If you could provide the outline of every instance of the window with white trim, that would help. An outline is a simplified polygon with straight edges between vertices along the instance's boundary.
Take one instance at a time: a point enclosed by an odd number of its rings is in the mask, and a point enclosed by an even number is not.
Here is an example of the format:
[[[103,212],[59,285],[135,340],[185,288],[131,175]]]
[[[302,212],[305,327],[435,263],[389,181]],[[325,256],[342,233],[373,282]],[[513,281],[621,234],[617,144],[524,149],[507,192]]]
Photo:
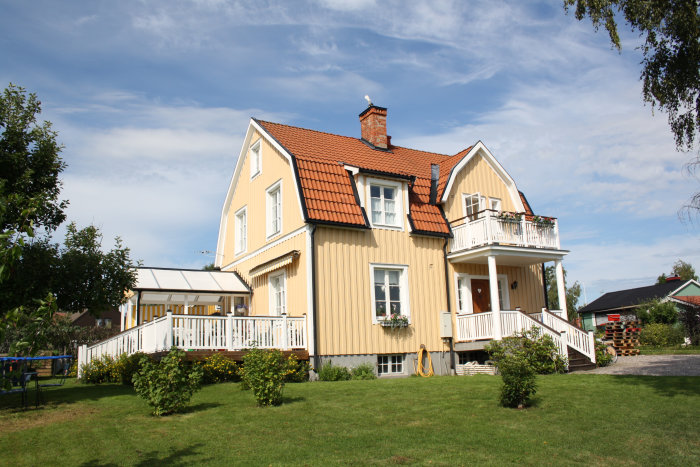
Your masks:
[[[408,296],[408,291],[407,266],[383,265],[370,265],[370,275],[372,283],[371,290],[373,317],[373,322],[378,323],[391,317],[392,313],[410,318]]]
[[[501,200],[497,198],[489,198],[490,205],[490,209],[496,211],[500,212],[501,210]]]
[[[262,166],[261,161],[261,140],[260,139],[250,147],[250,175],[251,179],[255,178],[256,176],[260,174]]]
[[[402,199],[403,193],[401,183],[387,180],[368,179],[368,195],[370,211],[370,218],[372,226],[388,227],[393,228],[402,228],[403,224],[403,207]]]
[[[267,238],[280,234],[282,229],[282,204],[281,181],[268,188],[266,197],[267,199],[266,219],[267,223]]]
[[[379,355],[377,362],[378,375],[396,374],[400,374],[404,373],[403,368],[403,355]]]
[[[464,211],[464,215],[471,220],[477,219],[479,211],[483,210],[482,209],[483,204],[483,198],[478,193],[474,194],[467,194],[463,195]]]
[[[278,273],[269,275],[269,308],[271,316],[279,316],[286,312],[286,275],[284,270]]]
[[[235,227],[236,239],[235,243],[236,249],[235,253],[237,254],[245,252],[247,248],[247,207],[243,207],[235,213]]]

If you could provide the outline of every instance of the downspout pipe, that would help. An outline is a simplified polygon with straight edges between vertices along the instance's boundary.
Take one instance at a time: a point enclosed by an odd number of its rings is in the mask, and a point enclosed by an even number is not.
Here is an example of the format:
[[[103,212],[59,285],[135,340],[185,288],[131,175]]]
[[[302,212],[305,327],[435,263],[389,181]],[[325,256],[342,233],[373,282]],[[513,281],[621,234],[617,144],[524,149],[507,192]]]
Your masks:
[[[317,314],[316,280],[315,248],[315,235],[316,225],[311,223],[310,235],[311,251],[310,250],[311,262],[311,281],[312,313],[313,327],[314,331],[313,348],[313,352],[314,358],[313,367],[317,372],[320,368],[320,358],[318,354],[318,348],[319,334]]]
[[[449,276],[448,267],[447,248],[449,240],[448,238],[445,238],[443,248],[444,269],[445,275],[445,282],[447,302],[447,310],[450,315],[450,320],[452,320],[452,316],[451,301]],[[450,338],[450,371],[451,373],[455,371],[455,365],[454,342],[454,336]]]
[[[137,305],[136,314],[136,326],[140,325],[141,317],[141,307],[140,309],[141,301],[141,291],[138,291],[137,298],[137,302],[136,307]]]

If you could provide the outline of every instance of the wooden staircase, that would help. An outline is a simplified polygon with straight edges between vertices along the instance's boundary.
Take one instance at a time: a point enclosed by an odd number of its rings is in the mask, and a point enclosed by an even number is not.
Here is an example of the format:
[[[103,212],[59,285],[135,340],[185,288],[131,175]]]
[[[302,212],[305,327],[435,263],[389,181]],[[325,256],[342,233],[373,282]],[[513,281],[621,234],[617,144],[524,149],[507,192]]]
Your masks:
[[[568,370],[570,372],[578,371],[591,370],[596,368],[596,364],[592,362],[589,358],[581,353],[570,346],[567,346],[568,359],[569,363]]]

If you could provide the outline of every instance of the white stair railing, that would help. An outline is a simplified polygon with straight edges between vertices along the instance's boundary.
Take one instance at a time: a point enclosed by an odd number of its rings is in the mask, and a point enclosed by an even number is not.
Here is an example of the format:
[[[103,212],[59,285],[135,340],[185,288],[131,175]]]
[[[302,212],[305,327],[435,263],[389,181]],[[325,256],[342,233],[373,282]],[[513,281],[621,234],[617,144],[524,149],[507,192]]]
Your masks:
[[[565,332],[567,345],[576,350],[590,359],[592,363],[596,363],[595,352],[595,339],[592,331],[587,332],[570,323],[561,317],[558,316],[545,308],[542,308],[541,319],[542,323],[560,332]]]

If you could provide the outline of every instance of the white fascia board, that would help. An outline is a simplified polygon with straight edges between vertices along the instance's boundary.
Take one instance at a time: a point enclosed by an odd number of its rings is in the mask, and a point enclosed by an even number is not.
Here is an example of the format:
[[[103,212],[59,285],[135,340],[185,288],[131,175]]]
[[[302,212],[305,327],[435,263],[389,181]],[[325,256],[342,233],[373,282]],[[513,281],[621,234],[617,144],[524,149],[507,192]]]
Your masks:
[[[676,289],[675,289],[667,295],[667,297],[671,297],[671,296],[675,295],[690,284],[694,284],[699,287],[700,287],[700,283],[692,279],[690,279],[684,283]]]
[[[282,146],[261,126],[253,119],[251,119],[251,125],[288,161],[292,170],[293,180],[294,183],[296,196],[300,213],[303,219],[305,217],[301,199],[301,188],[298,183],[299,177],[292,157],[283,146]]]
[[[481,141],[478,141],[472,148],[452,170],[440,202],[444,204],[447,200],[457,175],[476,155],[481,155],[501,179],[503,180],[507,187],[512,200],[515,206],[518,207],[520,212],[524,212],[525,208],[519,195],[515,182],[512,178]]]
[[[215,267],[221,267],[225,243],[226,231],[226,223],[233,195],[235,191],[245,159],[247,155],[248,149],[253,132],[253,120],[252,117],[240,152],[236,164],[222,209],[218,239],[215,260]]]
[[[254,130],[257,130],[265,140],[277,150],[288,162],[292,169],[296,195],[300,211],[304,218],[303,211],[300,195],[300,188],[298,184],[298,175],[295,170],[295,166],[292,160],[292,156],[261,126],[251,117],[246,134],[227,193],[224,204],[222,209],[215,261],[215,266],[221,267],[225,243],[227,219],[233,195],[238,183],[243,165],[247,156],[248,150]]]

